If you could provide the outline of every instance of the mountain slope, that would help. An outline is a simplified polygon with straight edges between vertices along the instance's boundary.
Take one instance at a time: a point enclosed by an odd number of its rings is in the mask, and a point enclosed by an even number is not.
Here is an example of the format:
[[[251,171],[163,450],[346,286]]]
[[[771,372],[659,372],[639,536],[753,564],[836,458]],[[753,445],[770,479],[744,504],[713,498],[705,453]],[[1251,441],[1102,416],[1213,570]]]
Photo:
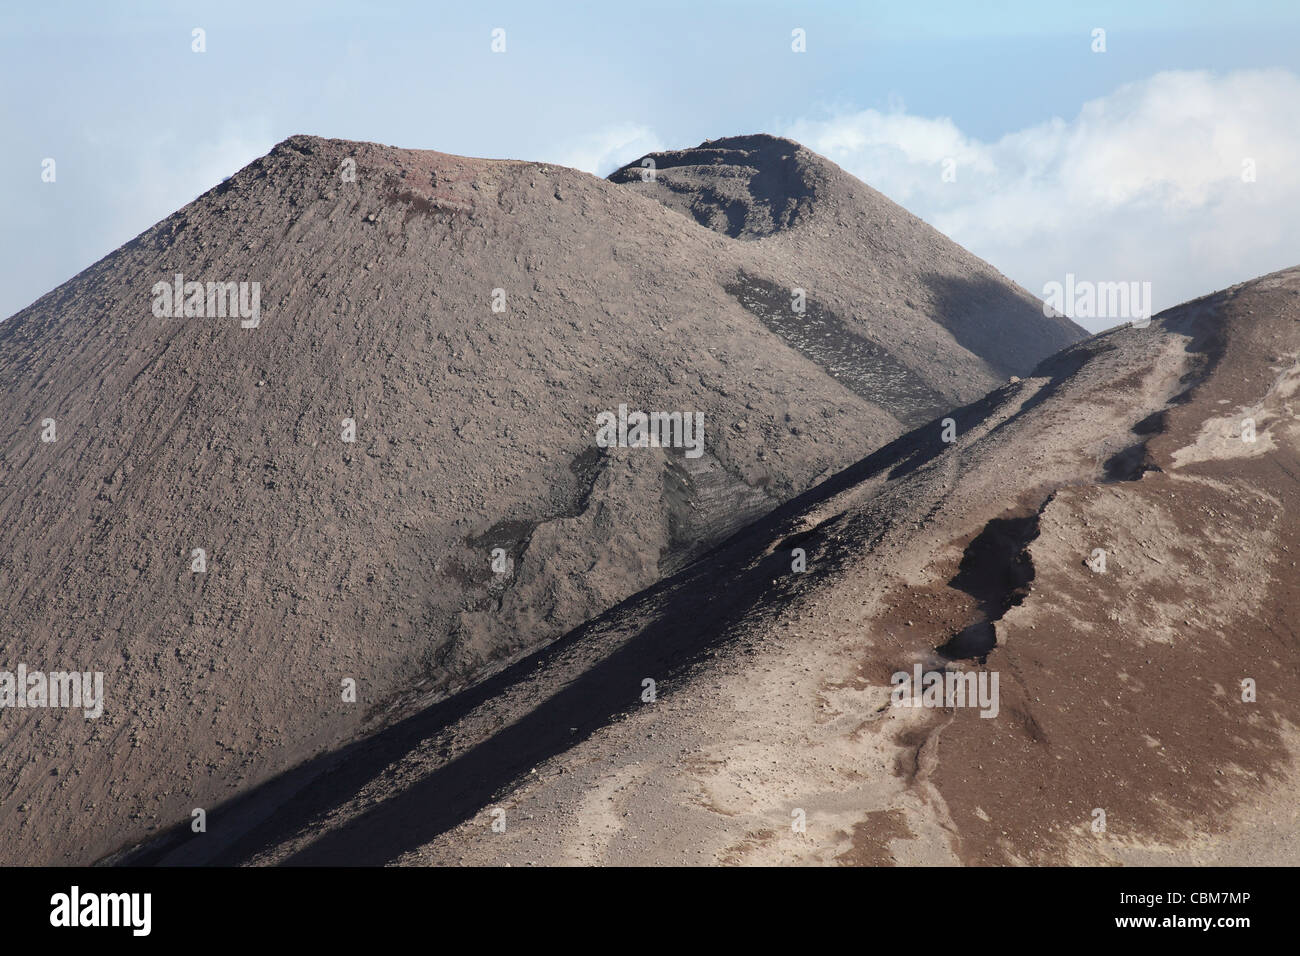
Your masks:
[[[438,701],[680,568],[734,530],[963,396],[986,371],[932,319],[925,348],[892,341],[890,327],[856,333],[836,310],[886,311],[889,289],[826,281],[809,290],[809,326],[756,312],[740,299],[784,288],[792,259],[710,231],[634,191],[569,169],[296,136],[0,326],[0,657],[8,668],[104,672],[105,714],[96,721],[58,710],[0,710],[8,743],[0,757],[0,828],[8,862],[74,862],[99,857],[384,724],[406,696]],[[703,450],[598,448],[597,416],[621,408],[704,415]],[[207,297],[176,296],[182,315],[166,315],[164,292],[175,281],[204,283]],[[216,284],[242,284],[249,315],[234,316]],[[808,247],[811,261],[828,262],[841,250]],[[791,342],[815,328],[818,349]]]
[[[1026,375],[1040,359],[1081,338],[1082,329],[1062,316],[1044,320],[1040,303],[988,265],[835,164],[792,141],[764,134],[710,140],[695,148],[649,155],[614,172],[609,179],[652,198],[717,232],[746,241],[742,247],[762,261],[779,261],[791,284],[804,288],[812,299],[821,296],[852,332],[886,344],[904,365],[917,369],[929,384],[942,390],[957,388],[963,400],[972,400],[1009,375]],[[647,182],[646,158],[654,164],[653,181]]]
[[[410,712],[377,737],[304,768],[300,777],[229,807],[231,817],[261,819],[204,842],[181,835],[135,858],[143,862],[438,863],[1287,863],[1300,859],[1296,837],[1300,654],[1295,622],[1300,483],[1300,269],[1287,270],[1167,311],[1145,329],[1119,328],[1053,355],[1030,376],[954,413],[958,438],[947,444],[937,421],[906,435],[760,520],[696,563],[457,699]],[[1000,676],[997,711],[986,719],[974,707],[893,707],[890,676],[922,670]],[[807,572],[792,570],[795,547],[807,552]]]

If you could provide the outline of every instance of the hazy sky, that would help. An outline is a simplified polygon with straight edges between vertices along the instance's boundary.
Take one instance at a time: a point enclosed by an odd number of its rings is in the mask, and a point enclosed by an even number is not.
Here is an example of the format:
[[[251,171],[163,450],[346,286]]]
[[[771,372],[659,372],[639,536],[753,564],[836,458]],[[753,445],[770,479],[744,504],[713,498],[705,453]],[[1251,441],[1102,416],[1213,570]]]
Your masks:
[[[474,155],[559,162],[604,174],[654,148],[691,146],[707,138],[760,131],[792,136],[823,153],[983,257],[1036,295],[1069,272],[1084,280],[1150,280],[1157,309],[1300,260],[1300,2],[1280,2],[953,3],[677,2],[580,4],[360,2],[42,3],[5,6],[0,35],[5,147],[0,153],[0,317],[12,314],[296,132]],[[492,29],[505,29],[506,52],[491,52]],[[806,31],[806,53],[791,51],[793,29]],[[206,52],[192,52],[194,28],[205,30]],[[1105,53],[1093,52],[1095,28],[1105,29]],[[43,161],[53,158],[55,182],[42,181]],[[957,180],[941,177],[948,158]]]

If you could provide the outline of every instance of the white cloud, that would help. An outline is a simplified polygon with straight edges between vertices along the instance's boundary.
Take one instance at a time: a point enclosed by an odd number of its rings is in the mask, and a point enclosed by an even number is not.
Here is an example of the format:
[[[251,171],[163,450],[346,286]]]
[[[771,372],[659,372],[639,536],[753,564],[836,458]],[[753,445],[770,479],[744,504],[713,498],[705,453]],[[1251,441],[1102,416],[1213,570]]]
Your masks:
[[[781,132],[830,158],[979,255],[1035,294],[1070,271],[1086,280],[1151,280],[1157,310],[1278,268],[1300,264],[1300,179],[1294,166],[1300,154],[1300,78],[1282,69],[1217,75],[1206,72],[1163,72],[1085,104],[1073,120],[1054,119],[986,143],[965,135],[951,120],[869,110],[795,122]],[[957,182],[942,181],[943,160],[955,159]],[[1257,181],[1243,182],[1243,161],[1254,160]]]
[[[544,157],[545,161],[578,169],[603,177],[630,161],[641,158],[647,153],[665,150],[665,145],[650,128],[633,123],[622,123],[604,127],[597,131],[563,143]]]
[[[125,153],[135,161],[130,169],[123,169],[121,174],[130,184],[120,193],[130,201],[123,201],[115,212],[116,224],[128,239],[187,204],[254,160],[268,153],[275,143],[270,123],[265,117],[255,117],[238,126],[226,125],[214,135],[182,140],[172,133],[160,134],[145,139],[137,152]]]

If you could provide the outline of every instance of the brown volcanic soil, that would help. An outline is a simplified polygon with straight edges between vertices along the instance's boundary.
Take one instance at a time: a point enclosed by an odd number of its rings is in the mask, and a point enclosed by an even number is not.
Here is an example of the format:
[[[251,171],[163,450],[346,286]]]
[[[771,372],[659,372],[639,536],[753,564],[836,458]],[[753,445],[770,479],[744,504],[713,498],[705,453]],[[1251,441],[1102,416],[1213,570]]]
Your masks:
[[[918,422],[993,385],[1003,368],[1033,361],[1080,334],[1076,327],[1042,319],[1033,300],[927,227],[861,191],[836,167],[805,152],[788,188],[803,210],[800,222],[758,244],[717,234],[627,187],[561,168],[297,136],[0,326],[0,668],[103,670],[108,704],[98,722],[60,711],[0,710],[5,745],[0,755],[0,863],[85,862],[137,841],[419,707],[442,699],[658,581],[732,532]],[[696,461],[661,449],[603,451],[593,447],[595,415],[625,402],[633,409],[703,411],[706,455]],[[261,282],[262,325],[250,331],[231,318],[156,319],[150,289],[179,272],[196,281]],[[1019,329],[1034,316],[1046,331],[1032,345],[974,344],[950,331],[966,300],[923,295],[931,274],[985,296],[984,322]],[[807,322],[791,321],[788,290],[795,279],[808,290]],[[857,275],[855,265],[894,245],[910,250]],[[511,554],[509,575],[490,572],[493,547]],[[190,573],[191,549],[206,549],[207,573]],[[342,679],[357,680],[358,705],[341,701]],[[44,418],[57,421],[57,442],[39,441]],[[357,442],[341,441],[342,419],[356,419]],[[496,288],[506,291],[506,312],[489,309]],[[340,177],[343,160],[356,161],[356,182]],[[911,305],[894,303],[898,290],[915,290]],[[766,185],[758,204],[780,199]]]
[[[1293,269],[1191,307],[1221,314],[1191,346],[1215,364],[1210,380],[1181,394],[1145,442],[1148,471],[1135,480],[1063,489],[1044,506],[1039,519],[1040,538],[1032,546],[1035,598],[1008,613],[999,626],[999,646],[986,663],[1016,677],[1004,699],[1014,719],[986,728],[972,727],[969,712],[960,712],[944,733],[935,781],[961,834],[960,852],[966,860],[1020,861],[1160,859],[1152,851],[1185,844],[1194,863],[1233,841],[1234,810],[1264,806],[1293,773],[1300,654],[1295,623],[1300,591],[1294,556],[1300,553],[1300,524],[1295,519],[1300,442],[1295,391],[1300,382],[1300,281]],[[1096,546],[1108,551],[1107,572],[1095,575],[1080,560]],[[1106,835],[1091,833],[1091,812],[1098,807],[1106,811]],[[1253,416],[1259,435],[1254,444],[1242,442],[1241,421]],[[1280,858],[1300,862],[1293,829]],[[1258,701],[1243,702],[1242,681],[1256,681]],[[1296,818],[1295,801],[1280,801],[1288,816]],[[1256,847],[1233,860],[1250,863]]]
[[[1297,765],[1300,653],[1295,629],[1300,358],[1300,269],[1293,268],[1168,311],[1145,329],[1121,328],[1074,346],[1044,362],[1032,376],[955,412],[959,440],[945,446],[937,422],[911,432],[757,522],[699,561],[457,698],[409,714],[374,738],[323,759],[225,809],[226,832],[158,843],[136,860],[169,862],[478,864],[617,863],[1297,863]],[[989,720],[968,709],[891,708],[888,675],[917,663],[999,673],[1000,713]],[[944,660],[937,651],[962,632],[974,635],[968,658]],[[808,572],[791,573],[791,548],[807,550]],[[1109,553],[1104,574],[1085,566],[1095,547]],[[1259,440],[1241,441],[1241,420],[1254,417]],[[981,622],[993,626],[997,644],[978,648]],[[1258,700],[1242,701],[1242,679],[1256,680]],[[1106,811],[1107,830],[1092,832],[1093,809]],[[643,699],[644,680],[656,681],[656,699]]]

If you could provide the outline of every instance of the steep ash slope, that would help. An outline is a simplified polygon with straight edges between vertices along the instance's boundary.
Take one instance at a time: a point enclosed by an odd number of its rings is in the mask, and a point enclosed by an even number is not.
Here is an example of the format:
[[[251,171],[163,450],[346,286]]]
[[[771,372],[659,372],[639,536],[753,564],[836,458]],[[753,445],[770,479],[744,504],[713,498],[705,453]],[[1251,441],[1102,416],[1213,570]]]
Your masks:
[[[136,859],[199,862],[605,863],[1296,862],[1300,653],[1296,630],[1300,424],[1300,269],[1293,268],[1168,311],[1144,329],[1122,328],[1061,351],[1028,377],[954,413],[957,441],[945,444],[940,421],[912,432],[776,510],[694,564],[460,697],[426,709],[415,706],[382,734],[303,769],[303,775],[229,808],[232,818],[261,820],[202,842],[184,835]],[[1000,677],[996,707],[892,707],[891,676],[917,667]],[[807,571],[793,570],[796,547],[806,553]],[[970,645],[954,647],[952,638],[975,629]]]

